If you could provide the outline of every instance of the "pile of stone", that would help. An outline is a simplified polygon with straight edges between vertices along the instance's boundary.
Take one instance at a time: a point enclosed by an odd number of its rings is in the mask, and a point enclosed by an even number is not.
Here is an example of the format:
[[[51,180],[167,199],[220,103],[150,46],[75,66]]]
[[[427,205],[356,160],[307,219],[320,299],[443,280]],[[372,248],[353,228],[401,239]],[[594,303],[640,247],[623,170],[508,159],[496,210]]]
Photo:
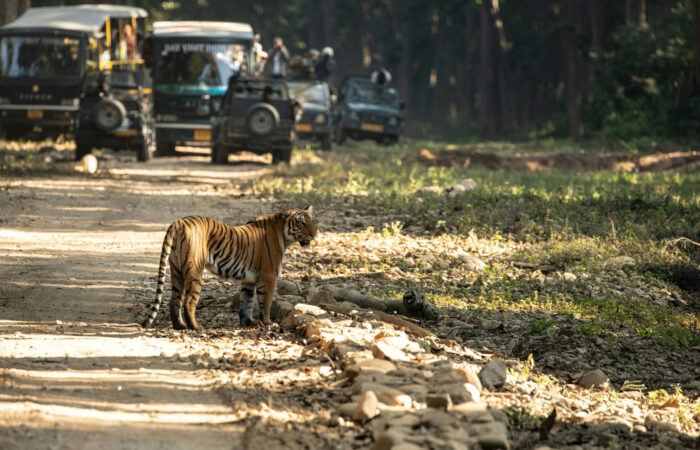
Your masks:
[[[344,376],[336,385],[344,387],[348,401],[337,409],[337,420],[339,424],[351,421],[368,427],[374,439],[373,449],[398,449],[405,450],[423,448],[467,449],[477,445],[483,448],[510,449],[507,428],[507,418],[503,412],[489,409],[481,400],[482,385],[492,388],[504,385],[506,377],[506,365],[501,361],[493,358],[477,375],[474,369],[465,363],[456,366],[445,356],[435,350],[442,344],[433,336],[416,336],[408,330],[380,320],[379,313],[345,304],[345,313],[331,312],[318,305],[300,303],[283,309],[292,308],[281,324],[283,328],[291,329],[329,355],[343,371]],[[318,303],[318,293],[313,300]],[[326,292],[325,301],[329,300]]]

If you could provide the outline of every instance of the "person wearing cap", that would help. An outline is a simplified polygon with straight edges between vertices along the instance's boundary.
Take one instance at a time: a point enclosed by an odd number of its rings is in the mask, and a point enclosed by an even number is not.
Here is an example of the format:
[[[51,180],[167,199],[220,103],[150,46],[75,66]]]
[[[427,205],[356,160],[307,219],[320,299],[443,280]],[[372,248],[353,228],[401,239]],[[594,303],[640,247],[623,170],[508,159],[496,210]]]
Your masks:
[[[333,48],[326,47],[321,51],[321,55],[315,69],[316,78],[321,81],[327,81],[332,74],[335,68],[335,64]]]

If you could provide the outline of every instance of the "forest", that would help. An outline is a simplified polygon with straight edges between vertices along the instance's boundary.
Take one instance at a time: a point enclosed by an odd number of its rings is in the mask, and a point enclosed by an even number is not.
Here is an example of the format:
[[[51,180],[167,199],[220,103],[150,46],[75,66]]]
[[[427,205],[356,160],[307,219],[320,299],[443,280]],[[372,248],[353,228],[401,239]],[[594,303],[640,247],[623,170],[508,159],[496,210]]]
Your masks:
[[[292,53],[328,46],[334,47],[337,63],[336,84],[345,72],[385,67],[391,72],[406,106],[410,134],[490,138],[574,137],[600,139],[608,143],[646,138],[691,140],[697,138],[700,110],[700,0],[623,0],[612,2],[601,0],[538,0],[523,2],[512,0],[457,1],[387,0],[262,0],[251,2],[220,0],[126,0],[120,3],[142,6],[150,11],[152,20],[223,20],[248,22],[262,35],[263,45],[270,46],[274,36],[280,35]],[[0,23],[10,21],[29,6],[65,5],[82,2],[69,0],[4,0],[4,17],[0,14]]]

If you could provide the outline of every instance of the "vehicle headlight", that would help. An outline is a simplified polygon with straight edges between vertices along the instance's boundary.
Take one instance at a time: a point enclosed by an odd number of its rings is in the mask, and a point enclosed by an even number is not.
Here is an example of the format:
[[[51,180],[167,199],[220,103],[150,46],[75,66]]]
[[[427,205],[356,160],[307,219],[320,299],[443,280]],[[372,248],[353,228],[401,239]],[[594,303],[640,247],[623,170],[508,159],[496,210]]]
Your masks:
[[[66,99],[62,99],[61,101],[61,105],[68,106],[78,106],[80,102],[80,99],[78,98],[68,98]]]
[[[323,114],[317,114],[315,117],[314,121],[317,123],[324,123],[326,120],[326,116]]]
[[[398,125],[398,119],[395,117],[391,117],[388,122],[390,126],[394,127]]]
[[[11,102],[9,98],[4,97],[0,97],[0,104],[10,104]]]
[[[352,111],[351,113],[350,111],[349,118],[350,120],[357,121],[360,119],[359,116],[359,115],[356,111]]]

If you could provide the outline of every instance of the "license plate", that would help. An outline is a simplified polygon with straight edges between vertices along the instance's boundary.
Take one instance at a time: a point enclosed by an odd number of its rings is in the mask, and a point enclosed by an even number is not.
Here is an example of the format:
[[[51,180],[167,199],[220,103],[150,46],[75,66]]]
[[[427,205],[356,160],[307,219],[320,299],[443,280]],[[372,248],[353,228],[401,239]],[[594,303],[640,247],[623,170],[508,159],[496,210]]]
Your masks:
[[[301,132],[310,132],[311,130],[311,125],[309,124],[298,124],[297,127],[298,131]]]
[[[194,130],[194,139],[197,140],[211,140],[211,130]]]
[[[43,110],[27,110],[27,117],[30,119],[39,119],[43,118]]]
[[[116,130],[115,132],[114,130],[114,135],[124,137],[131,136],[135,136],[138,134],[137,130]]]
[[[361,130],[365,131],[378,132],[383,132],[384,128],[382,125],[365,123],[361,124]]]

